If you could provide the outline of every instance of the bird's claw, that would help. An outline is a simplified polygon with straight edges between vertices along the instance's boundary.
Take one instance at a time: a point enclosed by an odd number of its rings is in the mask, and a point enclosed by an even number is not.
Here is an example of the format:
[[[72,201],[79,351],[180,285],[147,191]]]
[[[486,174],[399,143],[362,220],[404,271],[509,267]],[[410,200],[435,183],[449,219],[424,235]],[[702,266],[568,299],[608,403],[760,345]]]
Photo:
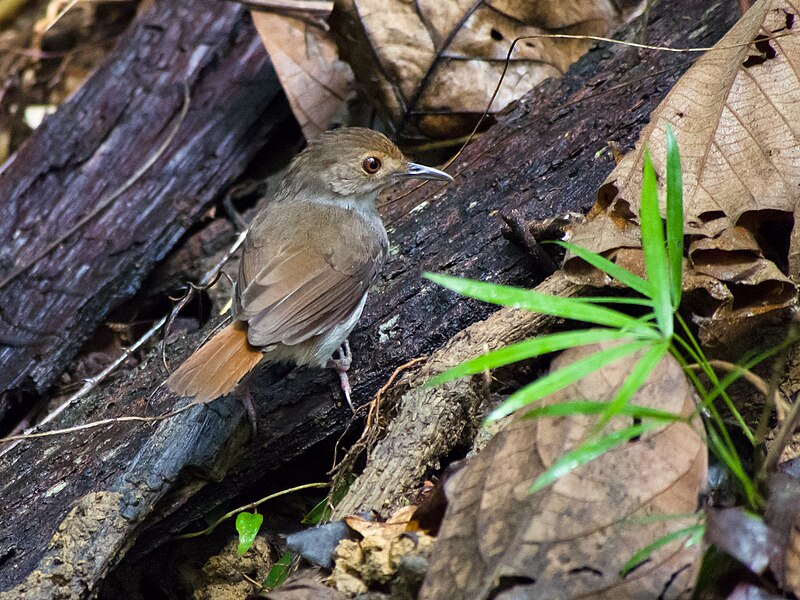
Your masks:
[[[352,356],[348,340],[345,340],[341,347],[337,350],[337,359],[330,359],[327,364],[328,368],[332,368],[336,370],[339,376],[341,387],[348,405],[355,414],[355,409],[352,403],[351,396],[351,388],[347,374],[352,362]]]

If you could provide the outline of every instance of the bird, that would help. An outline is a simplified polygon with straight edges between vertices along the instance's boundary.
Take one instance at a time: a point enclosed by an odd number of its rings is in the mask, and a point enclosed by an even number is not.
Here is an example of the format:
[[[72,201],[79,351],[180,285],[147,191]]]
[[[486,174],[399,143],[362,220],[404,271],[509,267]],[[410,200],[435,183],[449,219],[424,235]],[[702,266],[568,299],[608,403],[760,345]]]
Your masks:
[[[244,376],[263,360],[336,369],[347,404],[353,409],[348,373],[352,360],[348,339],[365,306],[368,290],[386,261],[389,245],[386,231],[375,204],[381,191],[406,179],[454,181],[446,172],[409,161],[395,144],[381,133],[367,128],[352,127],[328,131],[315,138],[292,160],[273,200],[254,217],[245,238],[237,277],[232,287],[232,322],[215,334],[166,379],[167,388],[175,394],[194,399],[192,403],[207,403],[232,392]],[[253,422],[254,414],[251,404],[248,408]]]

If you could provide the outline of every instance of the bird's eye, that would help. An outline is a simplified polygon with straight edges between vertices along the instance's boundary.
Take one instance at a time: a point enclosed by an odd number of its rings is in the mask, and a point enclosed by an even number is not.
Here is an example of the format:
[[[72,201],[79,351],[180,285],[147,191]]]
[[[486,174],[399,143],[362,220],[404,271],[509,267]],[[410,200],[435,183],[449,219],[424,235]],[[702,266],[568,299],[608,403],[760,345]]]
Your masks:
[[[382,165],[381,161],[375,157],[372,156],[364,158],[362,162],[362,169],[368,174],[373,174],[377,173],[380,169]]]

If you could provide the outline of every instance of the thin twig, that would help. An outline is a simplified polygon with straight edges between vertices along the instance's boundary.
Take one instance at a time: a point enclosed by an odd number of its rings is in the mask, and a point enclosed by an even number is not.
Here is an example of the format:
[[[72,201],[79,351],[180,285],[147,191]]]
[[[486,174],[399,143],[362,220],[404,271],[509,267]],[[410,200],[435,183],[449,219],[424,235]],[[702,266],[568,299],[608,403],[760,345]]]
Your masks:
[[[353,423],[358,412],[368,405],[369,409],[364,428],[358,440],[352,444],[341,461],[337,461],[337,453],[339,445],[349,429],[349,425],[336,442],[334,454],[333,465],[329,473],[331,477],[331,489],[327,500],[329,505],[333,508],[332,495],[335,490],[339,488],[340,484],[352,469],[357,459],[364,450],[369,451],[377,439],[380,429],[378,425],[380,414],[380,408],[383,395],[387,392],[401,373],[420,362],[427,360],[428,356],[420,356],[397,367],[386,382],[378,391],[370,402],[360,407],[354,413],[350,423]]]
[[[220,517],[205,529],[200,531],[183,534],[176,536],[175,539],[188,539],[208,534],[212,532],[219,524],[243,511],[252,509],[272,499],[302,490],[328,487],[330,484],[326,482],[315,482],[294,487],[271,494],[256,501],[229,511]]]
[[[216,264],[201,277],[200,281],[196,284],[189,283],[188,288],[186,293],[173,308],[169,316],[166,321],[166,325],[164,337],[164,344],[162,344],[162,362],[167,372],[171,372],[166,357],[166,339],[169,334],[172,324],[177,315],[190,300],[198,290],[204,290],[214,285],[220,276],[224,274],[223,267],[243,243],[247,236],[248,230],[244,229],[239,234],[234,242]]]
[[[249,583],[255,587],[259,592],[263,589],[263,585],[251,577],[244,573],[236,569],[236,572]]]
[[[51,421],[68,407],[91,392],[99,383],[103,381],[118,367],[122,364],[147,342],[157,334],[168,318],[165,316],[154,324],[137,340],[131,346],[122,349],[122,353],[110,364],[99,373],[85,380],[82,387],[57,408],[44,417],[35,427],[43,426]]]
[[[530,39],[568,39],[596,41],[648,50],[672,52],[677,53],[692,53],[716,51],[721,51],[750,46],[753,42],[716,47],[699,47],[677,48],[643,44],[598,36],[563,34],[534,34],[515,38],[510,45],[503,63],[503,69],[486,108],[462,146],[441,168],[445,170],[461,155],[468,145],[472,142],[481,126],[488,116],[506,75],[511,59],[512,53],[518,42]],[[429,183],[425,180],[399,196],[384,203],[383,207],[396,203]],[[763,38],[764,41],[776,39],[794,34],[792,30]]]
[[[369,406],[365,429],[368,429],[378,421],[380,414],[381,401],[383,396],[394,383],[397,377],[403,372],[415,365],[423,361],[427,360],[428,356],[420,356],[409,361],[397,367],[393,372],[385,384],[381,387],[367,406]]]
[[[66,428],[46,431],[42,432],[26,433],[0,438],[0,444],[8,442],[17,442],[25,440],[63,435],[103,426],[126,422],[154,422],[171,418],[198,404],[192,402],[174,411],[165,414],[150,417],[140,416],[127,416],[105,419],[86,423]],[[5,453],[16,445],[16,443],[10,447],[3,449],[0,455]]]
[[[42,32],[42,35],[47,32],[70,10],[77,4],[78,0],[68,0],[66,4],[45,27]]]
[[[17,442],[28,439],[65,434],[106,424],[127,421],[143,421],[164,419],[174,415],[179,411],[156,417],[124,417],[113,419],[107,419],[65,429],[53,430],[46,432],[32,433],[37,429],[50,422],[70,406],[93,390],[129,357],[157,334],[160,330],[166,326],[167,331],[178,312],[188,300],[189,295],[197,289],[205,289],[219,277],[223,266],[238,249],[245,239],[247,231],[242,231],[235,241],[220,260],[216,263],[212,269],[205,273],[198,284],[189,284],[189,291],[173,309],[170,314],[161,318],[144,334],[133,344],[127,348],[113,362],[97,375],[86,380],[81,389],[71,396],[62,404],[34,426],[26,430],[21,434],[0,439],[0,443],[11,441]],[[166,338],[162,348],[162,358],[165,368],[169,371],[164,350],[166,343]],[[0,450],[0,456],[11,450],[17,444],[13,444]]]

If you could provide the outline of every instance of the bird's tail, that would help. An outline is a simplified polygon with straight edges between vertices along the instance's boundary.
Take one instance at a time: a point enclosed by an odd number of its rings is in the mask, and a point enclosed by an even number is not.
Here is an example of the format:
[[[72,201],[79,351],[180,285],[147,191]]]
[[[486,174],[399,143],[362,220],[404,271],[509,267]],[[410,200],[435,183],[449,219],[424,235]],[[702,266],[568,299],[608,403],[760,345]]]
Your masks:
[[[177,395],[195,398],[194,403],[206,403],[231,392],[240,380],[257,365],[263,356],[262,352],[248,343],[246,325],[238,321],[234,321],[216,334],[195,352],[175,371],[171,374],[166,383],[169,389]]]

